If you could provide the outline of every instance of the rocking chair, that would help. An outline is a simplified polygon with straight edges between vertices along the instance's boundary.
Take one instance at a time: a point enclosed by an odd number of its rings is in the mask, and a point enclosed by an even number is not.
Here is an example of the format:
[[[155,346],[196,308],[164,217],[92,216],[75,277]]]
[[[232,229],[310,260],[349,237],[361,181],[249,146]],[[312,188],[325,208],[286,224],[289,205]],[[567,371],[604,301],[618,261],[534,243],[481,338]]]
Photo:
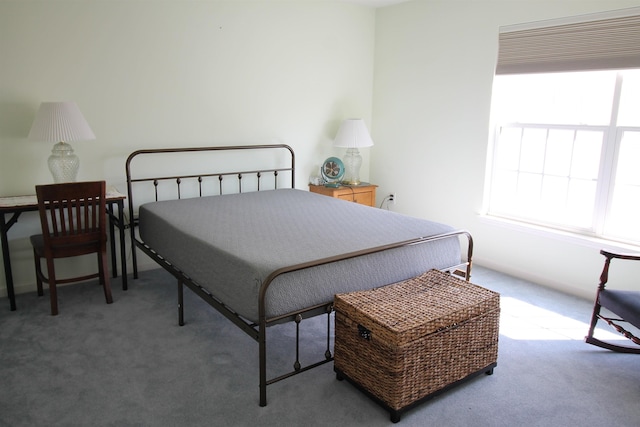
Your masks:
[[[587,343],[618,352],[640,354],[640,347],[620,345],[600,340],[593,336],[595,327],[598,320],[602,320],[606,322],[635,344],[640,346],[640,339],[622,327],[621,323],[628,323],[636,328],[640,328],[640,291],[618,290],[604,287],[607,283],[610,264],[612,259],[631,260],[640,261],[640,254],[624,254],[601,250],[600,253],[605,256],[605,263],[600,278],[600,284],[598,288],[589,331],[585,339]],[[605,316],[601,312],[602,307],[619,318]]]

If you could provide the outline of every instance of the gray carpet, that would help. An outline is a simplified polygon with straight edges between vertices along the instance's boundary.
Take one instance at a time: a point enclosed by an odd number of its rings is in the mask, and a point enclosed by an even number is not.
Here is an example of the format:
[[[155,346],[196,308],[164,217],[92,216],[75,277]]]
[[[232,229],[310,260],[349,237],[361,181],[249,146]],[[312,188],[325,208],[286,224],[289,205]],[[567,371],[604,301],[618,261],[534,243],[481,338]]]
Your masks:
[[[114,304],[106,305],[101,288],[94,284],[70,285],[59,290],[60,316],[50,317],[48,296],[37,298],[36,293],[17,295],[18,311],[9,312],[7,299],[0,299],[0,426],[241,426],[248,425],[271,426],[379,426],[390,425],[388,414],[347,382],[336,381],[330,363],[268,387],[268,405],[262,409],[258,404],[258,344],[192,294],[186,291],[186,326],[177,326],[175,280],[162,270],[144,271],[138,281],[130,280],[130,290],[122,292],[119,279],[113,280]],[[480,376],[405,413],[399,426],[480,426],[635,426],[640,425],[640,356],[616,354],[583,343],[592,303],[565,295],[476,266],[473,282],[502,293],[501,332],[498,365],[493,376]],[[291,366],[293,328],[285,325],[270,328],[270,366]],[[311,339],[320,333],[324,319],[309,320]],[[317,344],[307,344],[306,349],[324,352],[321,338]]]

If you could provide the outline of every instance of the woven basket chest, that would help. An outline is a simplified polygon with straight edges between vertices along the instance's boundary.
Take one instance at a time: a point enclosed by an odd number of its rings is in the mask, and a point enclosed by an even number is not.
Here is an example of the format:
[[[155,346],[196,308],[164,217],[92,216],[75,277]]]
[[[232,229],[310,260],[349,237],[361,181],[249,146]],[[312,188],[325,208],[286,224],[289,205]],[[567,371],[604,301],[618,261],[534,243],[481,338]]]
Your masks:
[[[499,326],[499,294],[437,270],[431,270],[412,279],[371,290],[335,295],[335,342],[334,365],[338,380],[346,378],[391,412],[391,421],[399,421],[401,412],[465,380],[482,373],[491,374],[497,362]]]

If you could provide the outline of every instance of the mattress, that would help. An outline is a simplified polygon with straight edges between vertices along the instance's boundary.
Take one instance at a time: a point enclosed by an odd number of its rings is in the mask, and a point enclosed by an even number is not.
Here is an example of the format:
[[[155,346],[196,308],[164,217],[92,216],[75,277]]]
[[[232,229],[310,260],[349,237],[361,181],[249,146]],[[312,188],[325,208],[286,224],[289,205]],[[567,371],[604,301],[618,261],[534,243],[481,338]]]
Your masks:
[[[451,226],[296,189],[274,190],[155,202],[142,205],[139,212],[139,228],[142,241],[236,313],[252,322],[258,322],[259,293],[261,285],[270,274],[280,268],[364,249],[455,231]],[[276,277],[268,288],[266,300],[267,319],[332,301],[335,294],[373,288],[408,279],[432,268],[441,269],[461,264],[460,243],[457,236],[427,243],[398,248],[283,274]]]

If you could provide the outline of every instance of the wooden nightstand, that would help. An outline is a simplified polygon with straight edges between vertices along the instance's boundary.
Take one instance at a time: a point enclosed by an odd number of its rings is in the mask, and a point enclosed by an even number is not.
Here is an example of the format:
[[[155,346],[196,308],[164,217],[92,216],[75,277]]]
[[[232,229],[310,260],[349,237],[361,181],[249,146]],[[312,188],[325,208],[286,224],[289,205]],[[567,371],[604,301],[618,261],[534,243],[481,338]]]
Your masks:
[[[336,188],[332,187],[327,187],[320,185],[309,185],[310,191],[316,193],[332,197],[354,202],[368,206],[375,207],[376,199],[376,191],[377,185],[367,184],[363,184],[355,186],[348,186],[342,185]]]

